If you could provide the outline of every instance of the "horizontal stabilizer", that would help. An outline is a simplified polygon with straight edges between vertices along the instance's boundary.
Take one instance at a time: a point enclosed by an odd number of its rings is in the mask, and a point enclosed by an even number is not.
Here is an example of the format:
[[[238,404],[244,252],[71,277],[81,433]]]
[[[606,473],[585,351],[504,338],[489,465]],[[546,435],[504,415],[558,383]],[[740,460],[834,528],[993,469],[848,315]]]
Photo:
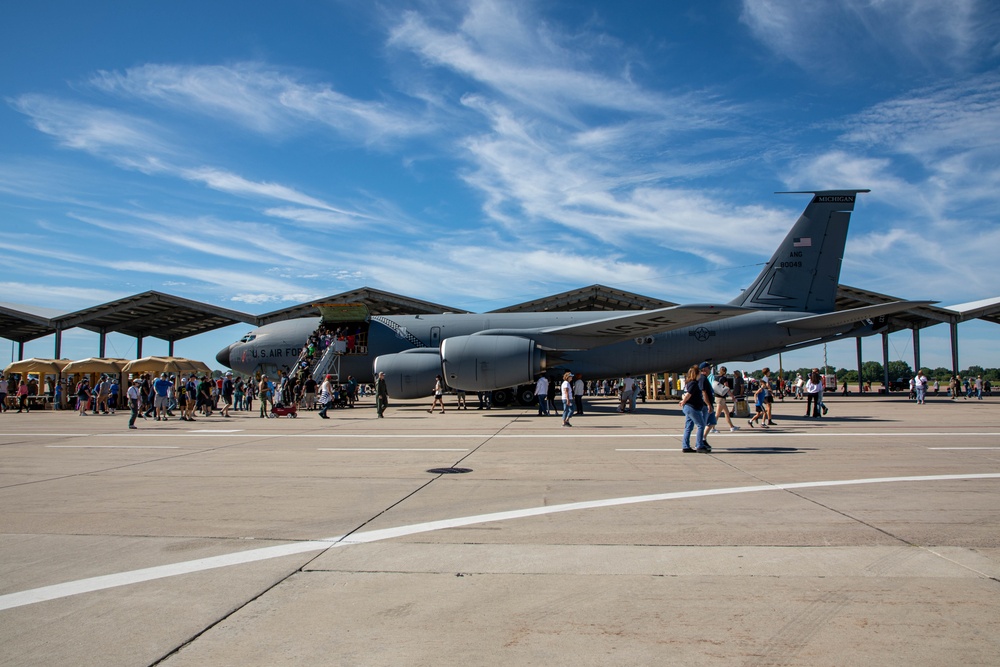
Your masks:
[[[802,330],[817,330],[833,328],[850,324],[864,320],[905,311],[934,304],[934,301],[897,301],[888,303],[878,304],[852,309],[785,320],[776,323],[780,326]]]

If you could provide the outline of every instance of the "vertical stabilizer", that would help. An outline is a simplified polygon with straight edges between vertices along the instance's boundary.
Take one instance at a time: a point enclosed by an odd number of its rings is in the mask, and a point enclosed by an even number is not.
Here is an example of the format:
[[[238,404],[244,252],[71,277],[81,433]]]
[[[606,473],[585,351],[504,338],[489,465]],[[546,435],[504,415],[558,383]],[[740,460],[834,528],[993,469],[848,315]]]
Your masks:
[[[753,284],[729,304],[756,309],[824,313],[834,311],[850,216],[853,211],[857,194],[870,192],[858,189],[803,192],[789,194],[813,194],[812,199]]]

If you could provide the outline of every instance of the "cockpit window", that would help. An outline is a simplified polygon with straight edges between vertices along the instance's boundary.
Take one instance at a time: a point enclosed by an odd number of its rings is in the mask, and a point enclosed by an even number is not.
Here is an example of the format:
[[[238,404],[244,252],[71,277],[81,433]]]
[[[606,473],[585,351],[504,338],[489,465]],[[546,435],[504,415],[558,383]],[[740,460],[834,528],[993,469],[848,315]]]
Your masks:
[[[245,334],[240,340],[241,343],[244,343],[252,341],[256,338],[256,335],[252,333]]]

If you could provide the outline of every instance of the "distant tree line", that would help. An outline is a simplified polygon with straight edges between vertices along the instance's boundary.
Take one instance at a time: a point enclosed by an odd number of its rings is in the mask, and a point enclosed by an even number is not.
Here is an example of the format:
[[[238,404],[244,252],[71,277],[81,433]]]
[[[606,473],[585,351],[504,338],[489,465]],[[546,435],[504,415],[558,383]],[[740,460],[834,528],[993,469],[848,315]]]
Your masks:
[[[983,380],[1000,381],[1000,368],[986,368],[976,365],[972,365],[958,373],[962,378],[982,376]],[[882,383],[885,378],[883,365],[875,361],[868,361],[863,363],[861,371],[863,382]],[[907,380],[914,376],[914,371],[908,363],[901,360],[888,362],[888,376],[891,382],[900,378]],[[943,382],[950,379],[952,374],[950,369],[939,367],[932,369],[925,367],[923,369],[930,381],[938,380]],[[851,370],[844,368],[838,368],[835,372],[839,383],[846,381],[850,384],[857,384],[859,380],[857,370]],[[804,379],[812,371],[812,367],[784,371],[785,380],[794,380],[797,374],[801,374]],[[761,370],[751,372],[752,377],[759,379],[762,375]],[[829,370],[833,372],[832,366]]]

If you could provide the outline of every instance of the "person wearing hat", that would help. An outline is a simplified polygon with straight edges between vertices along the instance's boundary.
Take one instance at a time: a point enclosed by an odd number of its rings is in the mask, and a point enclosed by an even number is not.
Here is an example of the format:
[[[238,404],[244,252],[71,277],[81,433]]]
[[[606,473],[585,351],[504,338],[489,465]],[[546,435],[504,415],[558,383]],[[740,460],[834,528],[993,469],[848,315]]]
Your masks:
[[[233,373],[230,371],[226,373],[222,383],[222,391],[223,407],[221,411],[222,416],[226,418],[230,418],[229,411],[233,401],[234,384],[233,381]]]
[[[127,391],[127,397],[130,410],[130,417],[128,425],[128,429],[136,429],[135,422],[139,413],[141,380],[137,378],[132,381]]]

